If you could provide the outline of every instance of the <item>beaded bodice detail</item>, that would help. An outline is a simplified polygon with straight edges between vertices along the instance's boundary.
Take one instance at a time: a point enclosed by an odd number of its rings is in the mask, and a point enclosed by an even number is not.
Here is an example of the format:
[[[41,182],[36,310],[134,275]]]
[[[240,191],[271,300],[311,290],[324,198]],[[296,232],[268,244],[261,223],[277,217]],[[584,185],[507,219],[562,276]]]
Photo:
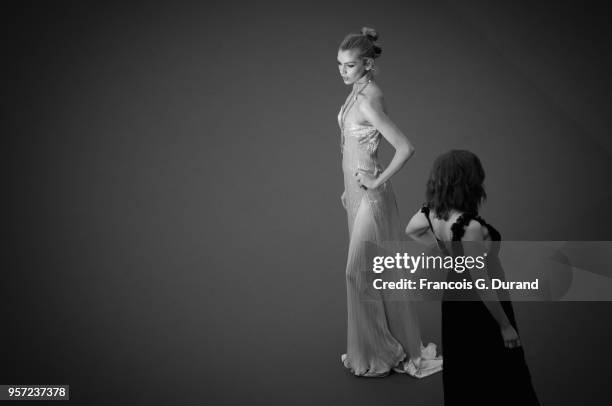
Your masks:
[[[338,115],[338,122],[341,132],[341,151],[343,154],[347,143],[355,144],[351,147],[357,148],[369,154],[375,154],[379,145],[380,137],[380,132],[373,126],[369,124],[360,124],[349,122],[345,122],[343,127],[342,118],[344,105],[342,107]]]

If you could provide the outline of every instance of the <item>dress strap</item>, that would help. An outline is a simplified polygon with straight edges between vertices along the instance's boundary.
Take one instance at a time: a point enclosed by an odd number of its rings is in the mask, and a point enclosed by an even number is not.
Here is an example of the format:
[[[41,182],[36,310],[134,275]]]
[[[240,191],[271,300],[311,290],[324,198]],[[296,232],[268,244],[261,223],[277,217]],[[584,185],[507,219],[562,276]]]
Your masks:
[[[470,222],[473,218],[473,216],[467,213],[462,213],[452,225],[451,228],[452,237],[452,241],[461,241],[461,240],[465,233],[465,228]]]
[[[498,230],[491,225],[486,222],[481,216],[468,213],[463,213],[455,222],[451,227],[452,237],[452,241],[461,241],[465,233],[465,227],[469,224],[471,220],[477,220],[482,226],[486,226],[492,241],[501,241],[501,235]]]
[[[478,215],[474,217],[474,219],[487,228],[492,241],[501,241],[501,235],[499,231],[490,224],[486,222],[483,218]]]
[[[428,204],[424,203],[421,209],[421,213],[423,213],[427,219],[428,222],[431,230],[434,235],[435,237],[435,235],[431,221],[429,217],[430,211]],[[437,237],[436,238],[437,240]]]
[[[421,213],[423,213],[427,219],[431,232],[435,239],[438,249],[443,252],[447,252],[446,248],[442,242],[437,236],[434,231],[432,223],[429,216],[430,214],[430,210],[429,206],[426,202],[421,208]]]

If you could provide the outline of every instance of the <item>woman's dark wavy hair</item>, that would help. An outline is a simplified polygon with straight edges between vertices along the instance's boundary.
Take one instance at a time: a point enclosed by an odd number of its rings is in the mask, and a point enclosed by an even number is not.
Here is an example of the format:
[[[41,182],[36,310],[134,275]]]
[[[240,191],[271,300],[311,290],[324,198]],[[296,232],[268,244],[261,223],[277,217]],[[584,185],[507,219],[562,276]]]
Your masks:
[[[440,219],[447,220],[452,209],[477,216],[479,207],[486,199],[486,194],[483,183],[485,178],[485,173],[479,158],[470,151],[462,150],[452,150],[440,156],[435,161],[427,183],[426,198],[429,206]]]

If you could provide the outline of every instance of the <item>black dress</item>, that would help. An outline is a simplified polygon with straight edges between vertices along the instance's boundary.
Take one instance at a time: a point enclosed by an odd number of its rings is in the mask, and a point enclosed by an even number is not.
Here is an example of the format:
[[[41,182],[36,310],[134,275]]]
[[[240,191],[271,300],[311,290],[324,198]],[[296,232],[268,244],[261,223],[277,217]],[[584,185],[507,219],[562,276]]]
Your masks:
[[[499,325],[475,291],[469,293],[475,295],[468,301],[451,300],[456,292],[448,290],[444,294],[442,305],[442,341],[444,361],[443,378],[445,406],[464,405],[539,405],[525,360],[523,347],[509,349],[505,347]],[[492,241],[501,241],[500,233],[480,217],[463,213],[451,227],[453,242],[460,242],[465,232],[465,228],[472,219],[487,227]],[[491,278],[505,279],[497,254],[494,249],[488,252],[487,271]],[[513,327],[518,333],[514,312],[507,291],[498,291],[501,306]],[[447,281],[459,281],[470,277],[467,270],[461,274],[451,271],[447,277]],[[463,255],[461,243],[454,243],[453,250],[455,255]],[[451,255],[445,245],[435,236],[444,255]],[[422,212],[426,215],[434,235],[427,206],[423,206]]]

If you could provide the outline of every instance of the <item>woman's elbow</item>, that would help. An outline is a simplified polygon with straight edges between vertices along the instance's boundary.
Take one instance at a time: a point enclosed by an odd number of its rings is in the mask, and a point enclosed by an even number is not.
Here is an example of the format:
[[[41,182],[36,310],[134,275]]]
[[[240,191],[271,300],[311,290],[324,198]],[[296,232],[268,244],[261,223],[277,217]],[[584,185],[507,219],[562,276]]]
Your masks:
[[[423,233],[421,232],[418,231],[420,230],[410,229],[408,226],[405,231],[406,236],[411,240],[414,241],[419,241],[419,240]]]
[[[408,150],[408,159],[412,157],[413,156],[415,152],[415,148],[411,145],[409,145]]]
[[[412,221],[408,223],[405,229],[405,234],[412,237],[416,235],[418,230],[418,228]]]
[[[406,161],[411,158],[415,151],[414,147],[409,144],[407,144],[404,146],[398,151],[403,159],[403,161]]]
[[[415,235],[413,230],[409,230],[408,227],[405,231],[405,235],[411,239],[415,239]]]

